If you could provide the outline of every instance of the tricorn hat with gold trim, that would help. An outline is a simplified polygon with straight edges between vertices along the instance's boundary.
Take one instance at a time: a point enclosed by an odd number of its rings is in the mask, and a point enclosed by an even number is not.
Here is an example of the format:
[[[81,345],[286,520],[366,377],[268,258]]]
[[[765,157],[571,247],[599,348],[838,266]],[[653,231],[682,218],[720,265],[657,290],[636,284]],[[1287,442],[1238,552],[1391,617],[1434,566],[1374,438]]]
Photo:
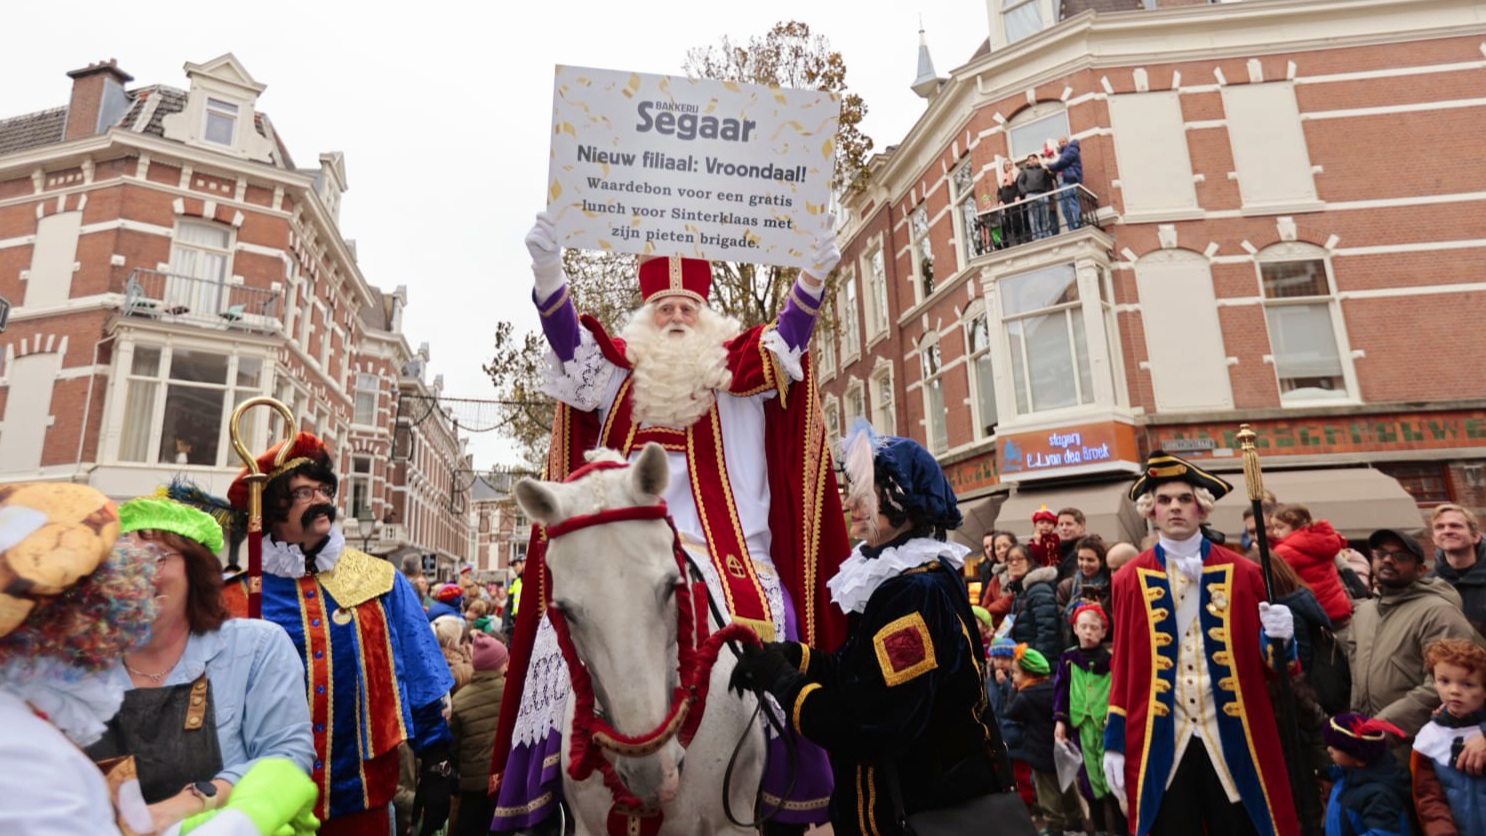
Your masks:
[[[1231,484],[1215,475],[1187,461],[1161,450],[1154,450],[1150,454],[1138,479],[1134,482],[1129,491],[1129,498],[1133,501],[1145,493],[1152,491],[1161,483],[1178,481],[1209,490],[1215,499],[1220,499],[1232,490]]]

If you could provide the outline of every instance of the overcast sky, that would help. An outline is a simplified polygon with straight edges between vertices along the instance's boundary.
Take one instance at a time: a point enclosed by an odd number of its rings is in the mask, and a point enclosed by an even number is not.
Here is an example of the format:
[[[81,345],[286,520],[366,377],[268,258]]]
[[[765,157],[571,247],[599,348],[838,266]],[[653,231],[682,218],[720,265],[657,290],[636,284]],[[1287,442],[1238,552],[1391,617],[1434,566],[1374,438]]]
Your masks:
[[[65,72],[112,56],[141,85],[188,86],[181,66],[232,51],[266,90],[259,101],[300,167],[313,167],[321,151],[344,151],[349,183],[341,214],[342,233],[357,243],[361,269],[369,282],[388,290],[405,283],[411,297],[403,325],[410,344],[431,343],[431,374],[443,374],[448,396],[474,398],[493,396],[480,364],[490,355],[494,322],[513,317],[521,329],[536,328],[524,234],[544,202],[553,67],[558,63],[679,75],[688,48],[765,33],[777,20],[801,19],[844,55],[849,88],[863,96],[870,111],[861,126],[880,148],[899,141],[926,107],[908,88],[915,75],[920,13],[939,75],[965,62],[987,35],[986,0],[932,0],[919,7],[889,0],[754,0],[730,4],[572,0],[518,3],[407,2],[396,5],[315,1],[236,4],[147,0],[128,4],[83,0],[60,7],[38,2],[8,4],[6,49],[0,51],[0,118],[66,104],[71,84]],[[516,461],[509,444],[490,433],[470,437],[477,468]]]

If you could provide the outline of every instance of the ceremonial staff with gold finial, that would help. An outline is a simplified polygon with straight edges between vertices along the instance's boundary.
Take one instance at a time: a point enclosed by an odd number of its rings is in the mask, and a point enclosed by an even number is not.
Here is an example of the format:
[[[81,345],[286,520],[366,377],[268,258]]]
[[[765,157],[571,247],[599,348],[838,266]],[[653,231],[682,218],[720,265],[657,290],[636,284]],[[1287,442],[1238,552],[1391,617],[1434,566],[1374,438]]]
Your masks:
[[[1296,809],[1303,836],[1321,836],[1321,813],[1317,788],[1309,778],[1310,774],[1301,746],[1295,696],[1289,676],[1282,672],[1278,679],[1278,695],[1276,715]],[[1267,601],[1277,603],[1274,590],[1273,559],[1270,551],[1263,508],[1264,494],[1261,465],[1256,445],[1257,436],[1249,424],[1241,424],[1237,438],[1240,443],[1247,493],[1251,502],[1255,523],[1255,543],[1258,548]],[[1270,651],[1277,660],[1285,657],[1285,641],[1270,638]]]
[[[282,465],[290,451],[296,425],[292,412],[285,404],[271,397],[259,396],[247,400],[237,406],[232,413],[229,427],[231,443],[249,472],[245,480],[248,487],[247,531],[248,556],[247,581],[248,617],[262,618],[263,535],[262,496],[264,487],[270,477],[258,467],[257,458],[249,452],[242,438],[241,419],[248,410],[258,406],[267,406],[276,411],[283,419],[286,438],[279,448],[273,464],[275,468]]]

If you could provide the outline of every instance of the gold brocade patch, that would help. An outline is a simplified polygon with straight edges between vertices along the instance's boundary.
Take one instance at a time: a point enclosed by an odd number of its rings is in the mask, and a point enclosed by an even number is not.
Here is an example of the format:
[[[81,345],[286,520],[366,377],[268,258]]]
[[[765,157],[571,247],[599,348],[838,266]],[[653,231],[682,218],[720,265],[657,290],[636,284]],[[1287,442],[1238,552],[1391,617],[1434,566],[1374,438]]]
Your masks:
[[[873,643],[884,680],[889,687],[897,686],[937,667],[933,643],[922,615],[916,612],[890,622],[873,636]]]
[[[351,548],[346,547],[332,571],[322,572],[317,576],[320,583],[342,608],[350,609],[390,591],[393,587],[397,570],[388,562]]]

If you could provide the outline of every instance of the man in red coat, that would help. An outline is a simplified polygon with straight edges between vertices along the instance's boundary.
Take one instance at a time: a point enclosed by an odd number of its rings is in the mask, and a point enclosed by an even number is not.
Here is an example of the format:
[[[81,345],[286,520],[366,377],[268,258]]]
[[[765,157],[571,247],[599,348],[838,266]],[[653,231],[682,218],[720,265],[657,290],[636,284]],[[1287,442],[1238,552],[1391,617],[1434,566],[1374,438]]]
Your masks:
[[[1186,836],[1199,833],[1292,836],[1300,832],[1266,681],[1273,669],[1294,659],[1293,620],[1286,606],[1266,604],[1262,572],[1256,564],[1206,539],[1200,529],[1217,499],[1232,490],[1227,482],[1177,457],[1154,450],[1129,494],[1139,512],[1156,524],[1161,540],[1119,570],[1113,580],[1114,624],[1112,677],[1106,740],[1105,772],[1115,796],[1128,804],[1131,832],[1139,836]],[[1285,642],[1287,660],[1269,658],[1270,638]]]

